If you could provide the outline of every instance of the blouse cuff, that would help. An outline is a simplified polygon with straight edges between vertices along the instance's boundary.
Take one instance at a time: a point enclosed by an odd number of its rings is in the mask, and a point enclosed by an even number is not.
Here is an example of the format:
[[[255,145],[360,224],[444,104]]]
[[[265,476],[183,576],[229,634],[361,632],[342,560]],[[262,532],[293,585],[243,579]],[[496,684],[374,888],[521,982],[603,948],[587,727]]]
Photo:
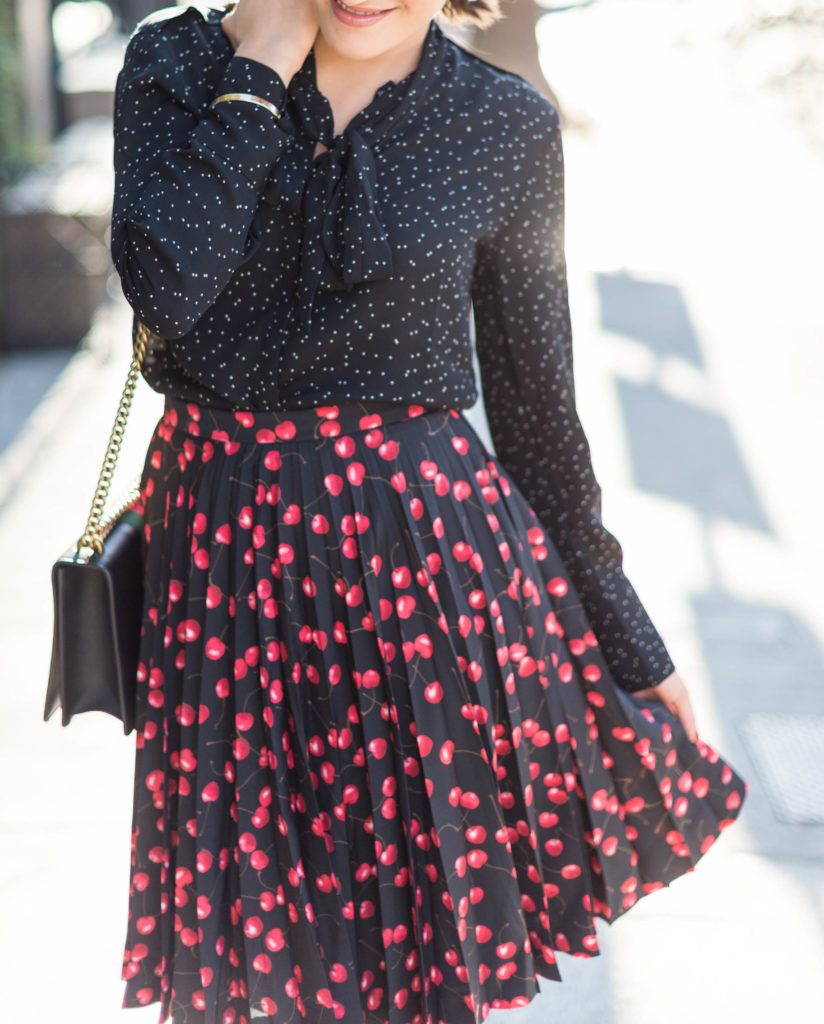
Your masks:
[[[216,91],[216,95],[234,92],[250,93],[264,99],[282,109],[286,96],[286,87],[279,74],[267,65],[248,57],[232,56],[227,64]]]
[[[206,136],[203,140],[210,150],[223,159],[258,190],[262,189],[275,162],[279,159],[290,138],[278,119],[265,105],[240,100],[220,103],[209,110],[215,116],[204,123],[211,123],[212,131],[206,130]],[[227,94],[238,93],[258,97],[282,111],[286,98],[286,88],[279,74],[268,66],[250,58],[233,56],[229,61],[215,91],[215,97]]]

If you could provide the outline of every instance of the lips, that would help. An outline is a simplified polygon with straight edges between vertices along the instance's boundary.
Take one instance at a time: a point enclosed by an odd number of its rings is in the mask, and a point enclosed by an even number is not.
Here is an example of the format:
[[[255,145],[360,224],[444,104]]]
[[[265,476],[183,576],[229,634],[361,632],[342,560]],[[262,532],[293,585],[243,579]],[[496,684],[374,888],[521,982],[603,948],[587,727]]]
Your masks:
[[[332,0],[332,7],[337,18],[348,25],[359,27],[373,24],[387,16],[394,8],[379,9],[351,6],[347,5],[341,0]]]
[[[343,9],[359,16],[363,16],[376,15],[382,13],[387,13],[386,9],[378,9],[370,8],[360,5],[345,4],[342,0],[336,0]]]
[[[362,16],[367,16],[385,12],[381,9],[374,9],[363,7],[359,5],[355,6],[343,3],[342,0],[337,0],[342,8],[350,12]]]

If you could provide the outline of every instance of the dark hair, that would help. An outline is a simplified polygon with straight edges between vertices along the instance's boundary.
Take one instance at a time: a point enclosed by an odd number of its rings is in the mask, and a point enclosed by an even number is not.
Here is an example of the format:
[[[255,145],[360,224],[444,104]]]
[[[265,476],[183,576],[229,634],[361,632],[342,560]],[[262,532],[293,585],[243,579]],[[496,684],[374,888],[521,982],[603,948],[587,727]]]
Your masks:
[[[444,19],[449,22],[474,27],[484,28],[503,18],[504,14],[501,9],[500,0],[447,0],[440,12]]]

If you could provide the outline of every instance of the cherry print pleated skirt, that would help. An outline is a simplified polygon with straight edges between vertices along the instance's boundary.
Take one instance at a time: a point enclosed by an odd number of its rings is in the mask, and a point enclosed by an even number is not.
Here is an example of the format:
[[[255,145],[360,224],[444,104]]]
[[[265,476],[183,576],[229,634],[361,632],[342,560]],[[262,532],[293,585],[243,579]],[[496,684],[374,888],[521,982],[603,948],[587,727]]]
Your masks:
[[[256,1017],[273,1024],[475,1024],[497,1008],[524,1006],[538,991],[536,975],[560,981],[555,954],[597,955],[596,916],[612,922],[643,897],[690,870],[737,815],[748,785],[710,745],[689,742],[676,717],[659,702],[628,696],[612,679],[557,552],[526,500],[457,411],[372,403],[253,414],[168,402],[147,454],[142,484],[146,509],[146,593],[139,674],[129,913],[123,971],[126,1008],[160,1001],[160,1019],[182,1024],[245,1024]]]

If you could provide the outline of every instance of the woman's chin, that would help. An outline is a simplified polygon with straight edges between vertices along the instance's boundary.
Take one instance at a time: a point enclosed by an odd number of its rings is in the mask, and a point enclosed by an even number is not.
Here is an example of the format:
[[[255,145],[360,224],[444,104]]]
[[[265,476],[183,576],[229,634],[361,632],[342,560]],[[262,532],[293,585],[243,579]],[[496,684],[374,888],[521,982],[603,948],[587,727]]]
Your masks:
[[[384,0],[376,0],[374,9],[386,9],[387,13],[368,24],[351,23],[353,15],[339,15],[337,0],[316,0],[320,34],[327,47],[343,58],[355,60],[375,58],[394,50],[406,39],[406,26],[402,23],[403,11],[400,6],[391,6]]]

